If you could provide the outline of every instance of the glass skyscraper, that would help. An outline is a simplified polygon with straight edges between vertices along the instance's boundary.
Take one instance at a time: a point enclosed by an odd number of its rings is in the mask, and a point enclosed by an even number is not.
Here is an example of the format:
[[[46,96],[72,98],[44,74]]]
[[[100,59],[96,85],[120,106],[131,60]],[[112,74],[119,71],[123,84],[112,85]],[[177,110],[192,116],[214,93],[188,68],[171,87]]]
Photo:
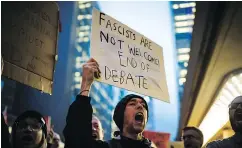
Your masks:
[[[90,39],[92,20],[92,8],[100,9],[97,2],[91,1],[93,2],[87,1],[85,2],[77,2],[78,4],[76,20],[76,36],[74,56],[75,64],[72,71],[73,75],[73,86],[72,84],[73,96],[72,95],[73,101],[75,97],[80,91],[81,84],[80,83],[82,79],[81,74],[82,76],[82,67],[85,62],[90,58]],[[112,129],[112,113],[117,103],[124,93],[124,90],[114,87],[110,85],[98,82],[94,82],[94,83],[90,92],[90,95],[92,99],[91,102],[93,108],[93,112],[100,120],[103,126],[104,130],[104,136],[105,140],[111,139]]]
[[[196,10],[195,5],[196,7],[196,3],[192,1],[173,1],[169,3],[171,3],[171,7],[173,16],[174,27],[175,31],[175,38],[177,54],[178,69],[179,75],[178,73],[179,96],[180,100],[182,98],[184,89],[184,85],[186,81],[187,70],[188,62],[190,57],[189,52],[190,54],[190,47],[194,22],[195,14]]]

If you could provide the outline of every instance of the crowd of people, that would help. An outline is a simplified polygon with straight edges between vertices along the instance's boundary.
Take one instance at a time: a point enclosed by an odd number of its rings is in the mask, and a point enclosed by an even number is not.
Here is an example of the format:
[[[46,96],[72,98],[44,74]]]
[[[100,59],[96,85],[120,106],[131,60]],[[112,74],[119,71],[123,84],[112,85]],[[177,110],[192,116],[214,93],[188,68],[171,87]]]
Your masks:
[[[66,125],[63,131],[65,142],[65,147],[68,148],[144,148],[152,148],[156,147],[154,143],[142,135],[149,117],[149,109],[147,103],[143,97],[134,94],[130,94],[122,98],[116,106],[113,115],[113,119],[119,129],[119,131],[114,132],[114,138],[104,142],[104,130],[100,121],[97,116],[93,115],[92,105],[90,104],[91,98],[89,92],[95,77],[99,77],[100,70],[97,62],[92,58],[83,65],[82,81],[80,93],[76,96],[76,100],[70,105],[66,119]],[[56,148],[60,139],[54,134],[47,131],[46,123],[42,115],[35,111],[27,111],[18,116],[13,125],[11,136],[9,136],[8,128],[4,121],[2,115],[2,147],[25,148]],[[231,124],[235,134],[230,138],[212,142],[205,147],[210,148],[242,148],[242,96],[237,96],[231,103],[229,107],[229,115]],[[182,134],[182,138],[185,148],[201,148],[203,145],[203,134],[197,127],[184,127]]]

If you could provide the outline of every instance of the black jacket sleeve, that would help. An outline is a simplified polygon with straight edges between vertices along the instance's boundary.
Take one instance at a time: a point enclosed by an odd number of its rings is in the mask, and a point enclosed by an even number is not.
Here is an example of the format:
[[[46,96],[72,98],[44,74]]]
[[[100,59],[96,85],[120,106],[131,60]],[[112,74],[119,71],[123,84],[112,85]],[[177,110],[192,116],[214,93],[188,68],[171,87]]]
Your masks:
[[[11,146],[10,147],[9,137],[9,133],[7,124],[5,122],[3,114],[1,112],[1,129],[2,127],[1,134],[1,138],[2,136],[1,141],[2,139],[1,147],[10,148]]]
[[[212,142],[210,143],[205,147],[208,148],[219,148],[218,144],[216,142]]]
[[[89,97],[84,96],[80,95],[77,95],[76,100],[73,102],[69,108],[66,120],[66,125],[63,132],[65,139],[65,148],[108,148],[108,144],[105,142],[98,140],[100,141],[95,141],[92,137],[92,122],[91,124],[92,118],[92,114],[93,112],[92,107],[90,103],[91,98]]]
[[[79,95],[77,95],[75,100],[71,105],[69,108],[66,120],[66,125],[63,132],[65,139],[65,148],[76,148],[87,147],[91,147],[92,139],[92,127],[91,123],[93,110],[92,111],[92,107],[90,103],[90,97],[83,96]]]

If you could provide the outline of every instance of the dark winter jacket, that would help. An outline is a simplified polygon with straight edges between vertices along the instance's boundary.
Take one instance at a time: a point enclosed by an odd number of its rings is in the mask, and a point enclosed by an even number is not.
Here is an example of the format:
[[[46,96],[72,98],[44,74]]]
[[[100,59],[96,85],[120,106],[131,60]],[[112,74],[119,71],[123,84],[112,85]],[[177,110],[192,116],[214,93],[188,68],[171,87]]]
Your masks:
[[[66,120],[66,125],[64,131],[63,131],[65,139],[65,148],[110,148],[110,145],[112,145],[112,148],[151,148],[151,143],[149,140],[145,139],[141,141],[129,139],[130,138],[122,137],[121,135],[121,140],[112,139],[112,140],[107,142],[103,141],[97,141],[92,138],[92,123],[91,125],[93,111],[90,102],[91,98],[89,97],[84,96],[80,95],[77,95],[76,99],[70,106]]]
[[[215,141],[212,142],[208,144],[206,148],[242,148],[242,134],[240,133],[236,133],[236,134],[231,137],[230,137],[226,139]]]
[[[1,138],[2,144],[1,142],[1,147],[6,148],[10,148],[11,147],[10,144],[10,139],[9,141],[10,135],[8,129],[8,127],[6,123],[5,122],[3,114],[1,114]]]

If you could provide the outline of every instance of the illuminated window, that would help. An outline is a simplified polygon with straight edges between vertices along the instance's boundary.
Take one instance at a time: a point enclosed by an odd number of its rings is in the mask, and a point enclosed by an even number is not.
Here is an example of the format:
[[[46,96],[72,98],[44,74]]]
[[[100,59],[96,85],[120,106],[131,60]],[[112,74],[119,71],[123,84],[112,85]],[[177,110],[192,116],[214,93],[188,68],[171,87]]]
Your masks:
[[[88,42],[89,41],[89,37],[85,37],[83,40],[84,42]]]
[[[174,4],[173,7],[173,9],[178,9],[179,7],[179,5],[178,4]]]
[[[191,27],[185,27],[181,28],[176,28],[176,33],[192,33],[193,28]]]
[[[78,89],[82,88],[81,87],[81,84],[75,84],[75,88]]]
[[[92,93],[91,95],[92,97],[95,101],[100,103],[100,99],[96,93]]]
[[[180,69],[180,77],[185,77],[187,74],[187,70],[186,69],[182,69],[181,71]]]
[[[77,18],[78,20],[87,19],[91,19],[92,17],[92,15],[91,14],[87,14],[85,15],[78,15]]]
[[[85,17],[82,15],[78,15],[77,18],[79,20],[81,20]]]
[[[75,72],[75,76],[78,77],[80,76],[80,72]]]
[[[81,61],[81,57],[77,56],[79,57],[76,57],[76,62],[80,62]]]
[[[188,20],[186,21],[176,22],[175,25],[176,27],[180,27],[193,26],[194,25],[194,21],[192,20]]]
[[[185,53],[189,53],[190,52],[190,48],[179,48],[178,51],[179,54]]]
[[[180,78],[179,81],[179,85],[183,85],[186,81],[186,78]]]
[[[87,19],[91,19],[92,17],[92,15],[88,14],[84,17]]]
[[[90,28],[90,26],[88,25],[84,27],[86,28],[84,29],[89,30]]]
[[[102,103],[100,104],[104,110],[107,110],[108,108],[106,104]]]
[[[192,8],[192,12],[196,13],[194,12],[196,12],[196,8]]]
[[[93,86],[95,86],[97,90],[101,89],[101,87],[99,83],[97,82],[93,84],[95,85]]]
[[[190,58],[189,54],[185,54],[183,55],[179,55],[178,58],[179,63],[180,62],[189,61],[189,57]]]
[[[81,37],[84,36],[84,32],[79,32],[79,36]]]
[[[80,82],[81,78],[80,80],[80,77],[76,77],[74,78],[75,82]]]
[[[193,8],[194,6],[195,8],[196,4],[195,2],[191,2],[190,4]]]
[[[84,26],[80,26],[79,30],[80,28],[80,31],[85,31],[90,29],[90,26],[88,25],[82,25]]]
[[[86,3],[85,6],[87,8],[89,8],[91,5],[91,3]]]
[[[88,31],[84,31],[86,32],[79,32],[79,35],[80,37],[87,36],[91,33]]]
[[[78,38],[77,41],[79,43],[83,42],[83,38]]]
[[[80,9],[84,9],[85,8],[85,4],[80,4],[79,7]]]
[[[195,2],[191,2],[189,3],[183,3],[179,4],[179,7],[182,8],[195,7],[196,5],[196,3]]]
[[[175,20],[177,21],[184,20],[194,19],[195,17],[195,15],[193,14],[188,14],[184,15],[179,15],[175,16]]]
[[[82,47],[76,43],[75,46],[75,47],[78,52],[82,52]]]
[[[79,63],[76,63],[75,67],[78,69],[82,67],[82,64],[78,62]]]
[[[188,63],[186,62],[184,62],[184,67],[187,67],[188,65]]]

